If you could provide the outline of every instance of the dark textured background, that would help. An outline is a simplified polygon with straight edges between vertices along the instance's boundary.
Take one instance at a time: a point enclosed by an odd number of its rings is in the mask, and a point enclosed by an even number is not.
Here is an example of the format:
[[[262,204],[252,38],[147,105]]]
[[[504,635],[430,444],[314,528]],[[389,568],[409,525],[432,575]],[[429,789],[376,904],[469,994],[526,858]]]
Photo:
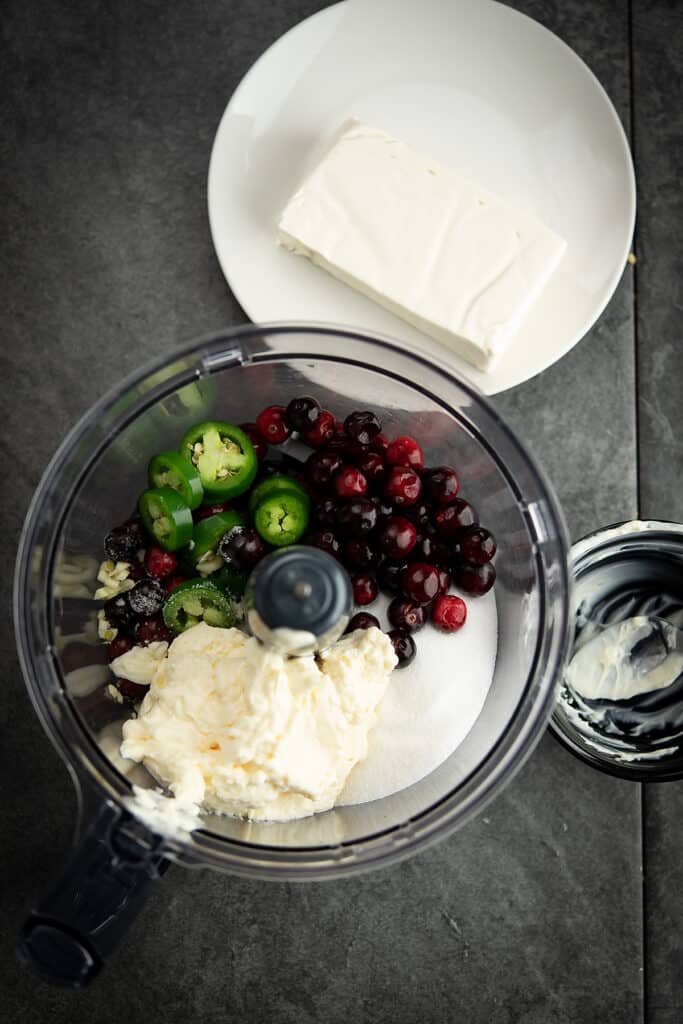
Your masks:
[[[260,884],[174,868],[159,887],[104,975],[86,995],[49,989],[20,971],[13,959],[14,936],[23,916],[67,853],[76,805],[69,780],[30,709],[15,656],[7,601],[17,537],[32,490],[59,439],[98,395],[133,367],[181,340],[244,320],[219,271],[211,245],[205,209],[205,181],[211,141],[226,102],[248,67],[282,32],[324,5],[320,0],[198,0],[43,3],[36,0],[2,0],[0,71],[0,273],[3,417],[0,464],[4,486],[0,559],[6,601],[0,625],[3,819],[0,1013],[5,1020],[84,1024],[219,1022],[428,1024],[455,1020],[475,1024],[676,1024],[683,1020],[682,934],[683,930],[683,785],[648,788],[596,774],[546,738],[521,774],[479,820],[435,848],[394,869],[345,882],[317,885]],[[541,377],[495,399],[495,404],[532,446],[556,485],[574,535],[635,514],[683,520],[680,314],[683,307],[681,220],[683,6],[676,0],[515,0],[516,6],[561,35],[595,71],[612,98],[634,145],[639,185],[638,264],[628,268],[604,316],[583,342]]]

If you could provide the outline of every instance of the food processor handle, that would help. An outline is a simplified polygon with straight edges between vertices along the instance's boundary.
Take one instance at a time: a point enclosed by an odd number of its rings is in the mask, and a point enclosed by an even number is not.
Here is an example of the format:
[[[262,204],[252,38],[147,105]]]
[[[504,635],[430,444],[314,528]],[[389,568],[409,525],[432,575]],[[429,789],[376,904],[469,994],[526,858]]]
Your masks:
[[[93,979],[141,907],[151,883],[163,874],[169,864],[160,851],[163,840],[126,812],[106,803],[83,834],[79,845],[58,882],[29,917],[23,927],[17,951],[21,960],[45,978],[58,984],[78,988],[86,987]]]

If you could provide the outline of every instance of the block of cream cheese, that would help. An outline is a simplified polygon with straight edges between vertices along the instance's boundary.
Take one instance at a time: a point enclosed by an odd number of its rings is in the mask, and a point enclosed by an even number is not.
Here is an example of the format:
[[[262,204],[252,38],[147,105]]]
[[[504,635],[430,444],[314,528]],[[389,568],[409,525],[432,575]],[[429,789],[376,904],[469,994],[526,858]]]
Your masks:
[[[562,258],[567,243],[532,215],[513,209],[507,203],[382,131],[353,120],[344,125],[325,155],[287,204],[278,223],[278,242],[298,255],[303,255],[482,369],[490,369],[514,337],[522,321]]]

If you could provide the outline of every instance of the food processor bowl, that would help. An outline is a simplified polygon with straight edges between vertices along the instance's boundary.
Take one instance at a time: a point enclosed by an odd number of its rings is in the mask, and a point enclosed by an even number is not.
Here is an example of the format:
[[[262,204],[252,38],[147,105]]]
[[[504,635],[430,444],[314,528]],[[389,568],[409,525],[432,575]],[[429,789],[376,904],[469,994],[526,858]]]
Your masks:
[[[568,543],[562,516],[547,480],[511,430],[472,386],[452,375],[447,366],[406,351],[390,340],[342,329],[303,323],[243,327],[194,342],[128,378],[91,409],[63,442],[44,475],[27,516],[17,562],[15,593],[16,636],[23,670],[36,711],[72,774],[83,801],[80,844],[64,877],[27,922],[22,941],[23,956],[68,984],[85,985],[100,967],[148,884],[173,860],[191,867],[207,866],[255,878],[297,880],[334,878],[394,862],[450,832],[480,810],[524,762],[544,729],[552,706],[554,686],[568,647]],[[342,418],[358,407],[374,409],[389,436],[405,433],[421,438],[431,464],[454,464],[461,476],[461,489],[496,536],[498,647],[494,676],[482,711],[466,738],[439,768],[407,789],[371,803],[338,807],[313,817],[278,824],[204,815],[201,828],[192,831],[152,829],[132,801],[131,781],[118,770],[111,738],[127,712],[106,694],[109,671],[104,658],[85,672],[65,659],[70,640],[98,661],[97,612],[102,603],[92,599],[103,538],[113,524],[131,516],[151,454],[175,447],[188,427],[202,419],[253,420],[257,410],[309,392]],[[443,666],[443,686],[458,686],[456,661]],[[133,781],[148,786],[158,785],[140,766]]]

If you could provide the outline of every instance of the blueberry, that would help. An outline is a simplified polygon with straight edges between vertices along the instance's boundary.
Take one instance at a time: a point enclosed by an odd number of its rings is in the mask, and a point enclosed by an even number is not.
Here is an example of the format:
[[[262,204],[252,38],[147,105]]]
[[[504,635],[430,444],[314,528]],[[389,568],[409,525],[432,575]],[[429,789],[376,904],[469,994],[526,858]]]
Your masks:
[[[142,540],[139,528],[135,521],[130,521],[112,529],[106,537],[104,543],[104,547],[107,557],[113,561],[128,561],[134,557],[137,551],[142,545]]]
[[[129,592],[113,597],[104,604],[103,609],[107,622],[118,629],[127,630],[135,623],[136,616],[129,602]]]
[[[156,580],[150,579],[143,579],[138,582],[133,589],[128,592],[129,603],[132,610],[137,616],[146,617],[152,616],[161,611],[166,597],[162,584]]]
[[[227,565],[231,565],[244,570],[252,568],[267,552],[267,546],[254,528],[235,526],[224,535],[218,545],[217,552]]]

